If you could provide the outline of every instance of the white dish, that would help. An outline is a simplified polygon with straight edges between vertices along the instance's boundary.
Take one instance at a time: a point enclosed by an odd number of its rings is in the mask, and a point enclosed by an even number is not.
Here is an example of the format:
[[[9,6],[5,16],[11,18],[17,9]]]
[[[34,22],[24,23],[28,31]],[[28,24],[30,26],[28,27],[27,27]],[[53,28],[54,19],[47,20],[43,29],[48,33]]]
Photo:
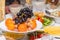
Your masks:
[[[60,17],[56,17],[48,14],[49,13],[45,13],[46,15],[54,18],[60,18]],[[47,11],[49,11],[51,13],[56,11],[60,9],[57,9],[51,10],[53,9]]]
[[[10,12],[10,14],[6,14],[4,19],[11,18],[13,18],[13,16]]]
[[[5,19],[4,21],[0,23],[0,29],[2,29],[2,31],[5,31],[17,33],[26,33],[36,31],[36,30],[40,30],[42,27],[42,23],[36,20],[37,26],[34,30],[29,31],[25,32],[19,32],[8,30],[5,24]]]
[[[54,19],[56,23],[60,23],[60,17],[56,17],[48,14],[46,13],[44,13],[48,16],[54,18]],[[60,9],[56,9],[54,10],[47,10],[51,13],[55,11],[60,10]]]
[[[6,40],[6,38],[2,35],[0,35],[0,40]]]
[[[37,38],[39,39],[34,39],[37,40],[41,40],[41,38]]]

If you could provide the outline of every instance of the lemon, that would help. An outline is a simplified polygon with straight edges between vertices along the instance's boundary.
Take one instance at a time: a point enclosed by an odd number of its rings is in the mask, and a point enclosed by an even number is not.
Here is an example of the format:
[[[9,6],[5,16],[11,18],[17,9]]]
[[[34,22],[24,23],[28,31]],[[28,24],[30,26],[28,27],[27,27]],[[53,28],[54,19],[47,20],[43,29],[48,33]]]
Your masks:
[[[60,26],[47,26],[49,27],[44,27],[44,32],[52,35],[56,35],[60,36]]]

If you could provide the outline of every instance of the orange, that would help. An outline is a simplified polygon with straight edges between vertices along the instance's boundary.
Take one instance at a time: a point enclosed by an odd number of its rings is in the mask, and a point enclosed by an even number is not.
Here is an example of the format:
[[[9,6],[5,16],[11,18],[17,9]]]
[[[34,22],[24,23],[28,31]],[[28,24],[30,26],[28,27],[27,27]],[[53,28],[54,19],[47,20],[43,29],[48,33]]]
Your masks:
[[[13,24],[13,20],[11,18],[7,18],[9,19],[6,19],[5,23],[8,24]]]
[[[23,24],[19,24],[18,29],[19,32],[26,32],[27,30],[27,26],[24,22]]]
[[[5,23],[8,29],[10,30],[14,30],[15,28],[15,26],[12,19],[11,18],[7,18],[9,19],[6,19]]]
[[[14,30],[15,29],[15,25],[14,24],[11,24],[7,25],[7,28],[10,30]]]

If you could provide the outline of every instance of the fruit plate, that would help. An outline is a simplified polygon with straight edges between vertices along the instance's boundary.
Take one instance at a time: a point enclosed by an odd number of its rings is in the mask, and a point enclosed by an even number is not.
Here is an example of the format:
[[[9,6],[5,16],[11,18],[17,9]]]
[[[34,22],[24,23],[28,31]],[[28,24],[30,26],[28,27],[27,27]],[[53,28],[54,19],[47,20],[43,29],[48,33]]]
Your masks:
[[[36,24],[37,24],[36,28],[30,31],[22,32],[20,32],[8,30],[5,24],[5,20],[1,22],[0,25],[0,29],[3,31],[9,32],[18,33],[24,33],[33,32],[41,29],[42,27],[42,23],[36,20]]]

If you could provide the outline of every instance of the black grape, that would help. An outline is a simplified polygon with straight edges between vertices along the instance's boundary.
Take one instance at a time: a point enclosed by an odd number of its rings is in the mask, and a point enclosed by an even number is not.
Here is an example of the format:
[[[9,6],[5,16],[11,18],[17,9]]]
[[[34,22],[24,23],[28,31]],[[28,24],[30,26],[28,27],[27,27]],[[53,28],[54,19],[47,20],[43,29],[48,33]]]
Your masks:
[[[27,7],[22,9],[17,13],[17,16],[19,20],[18,22],[16,19],[16,23],[23,23],[23,22],[27,21],[27,19],[32,17],[33,15],[33,14],[32,10]]]
[[[13,19],[15,20],[15,24],[18,24],[19,23],[19,19],[17,18]]]

